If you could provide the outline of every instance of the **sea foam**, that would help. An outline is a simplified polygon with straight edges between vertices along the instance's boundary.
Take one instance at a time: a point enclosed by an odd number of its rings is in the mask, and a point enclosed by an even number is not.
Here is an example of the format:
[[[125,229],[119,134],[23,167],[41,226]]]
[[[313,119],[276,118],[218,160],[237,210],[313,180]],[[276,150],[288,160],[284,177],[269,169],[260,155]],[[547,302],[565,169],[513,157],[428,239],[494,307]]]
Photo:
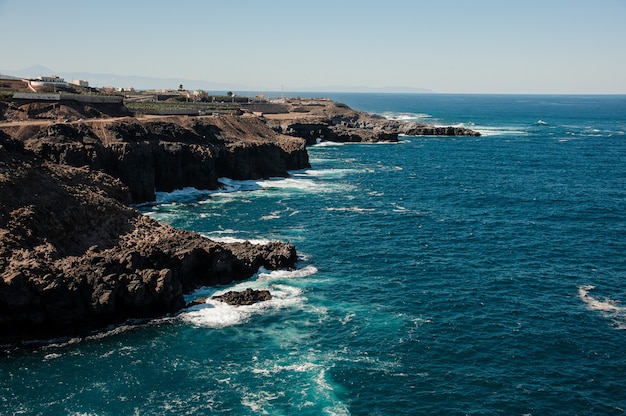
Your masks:
[[[305,298],[301,296],[302,290],[292,286],[275,284],[269,287],[272,296],[271,300],[250,305],[236,306],[231,305],[212,299],[207,299],[206,303],[201,305],[196,305],[180,315],[181,319],[196,326],[212,328],[221,328],[246,322],[252,315],[264,313],[272,310],[276,310],[302,303]],[[215,293],[216,296],[224,293],[228,290],[222,290]]]
[[[596,298],[589,295],[589,292],[595,289],[595,286],[591,285],[583,285],[578,288],[578,293],[580,298],[587,306],[590,310],[599,311],[604,317],[613,321],[613,326],[617,329],[626,329],[626,306],[622,306],[619,301],[607,298],[601,299]]]
[[[407,122],[417,122],[432,121],[433,116],[429,114],[425,113],[391,113],[387,112],[382,114],[382,116],[390,120],[395,120]]]
[[[256,279],[251,279],[227,288],[202,288],[194,292],[188,299],[207,297],[206,303],[194,306],[180,314],[180,319],[199,327],[216,328],[221,328],[246,322],[252,316],[302,304],[306,299],[303,295],[303,289],[284,283],[290,279],[302,278],[317,273],[317,269],[312,264],[301,269],[291,270],[279,270],[271,271],[261,268]],[[234,306],[210,298],[215,295],[220,295],[230,291],[242,291],[248,288],[259,290],[269,290],[272,295],[272,300],[257,303],[252,305]]]

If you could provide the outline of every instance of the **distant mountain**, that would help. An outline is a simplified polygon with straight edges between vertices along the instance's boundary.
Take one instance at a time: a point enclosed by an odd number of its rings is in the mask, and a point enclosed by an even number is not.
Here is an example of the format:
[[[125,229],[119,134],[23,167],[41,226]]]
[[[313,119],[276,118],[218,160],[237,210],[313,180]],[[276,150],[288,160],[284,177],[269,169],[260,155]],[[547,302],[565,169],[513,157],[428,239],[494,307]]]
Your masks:
[[[45,76],[58,75],[52,70],[44,66],[40,65],[34,65],[15,72],[17,76],[24,78],[35,78],[41,76]]]

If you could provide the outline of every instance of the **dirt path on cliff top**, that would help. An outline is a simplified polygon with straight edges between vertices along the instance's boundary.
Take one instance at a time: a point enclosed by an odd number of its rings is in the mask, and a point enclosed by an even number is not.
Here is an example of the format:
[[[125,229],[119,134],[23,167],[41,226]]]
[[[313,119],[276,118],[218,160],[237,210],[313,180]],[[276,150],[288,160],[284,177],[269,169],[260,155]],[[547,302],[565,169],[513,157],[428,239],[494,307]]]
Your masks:
[[[118,117],[92,118],[67,122],[60,120],[51,120],[47,119],[43,120],[34,120],[36,119],[27,120],[4,122],[0,122],[0,128],[4,127],[25,126],[43,125],[64,124],[89,124],[103,122],[112,122],[131,119],[139,120],[160,119],[174,119],[181,116],[177,115],[168,116],[160,115],[145,115],[147,116],[135,117],[128,116]],[[206,117],[213,117],[211,116],[203,116]]]
[[[114,122],[126,120],[136,120],[140,121],[153,120],[179,120],[183,117],[188,118],[188,116],[174,115],[145,115],[138,117],[126,116],[120,117],[90,118],[72,121],[52,120],[47,119],[45,120],[27,120],[4,122],[0,122],[0,128],[5,127],[33,126],[37,126],[59,124],[89,124]],[[292,112],[280,114],[263,114],[266,119],[281,120],[290,120],[304,118],[315,118],[315,116],[309,113]],[[195,118],[214,118],[220,116],[207,115],[205,116],[192,116]],[[258,117],[254,115],[245,115],[241,117]]]

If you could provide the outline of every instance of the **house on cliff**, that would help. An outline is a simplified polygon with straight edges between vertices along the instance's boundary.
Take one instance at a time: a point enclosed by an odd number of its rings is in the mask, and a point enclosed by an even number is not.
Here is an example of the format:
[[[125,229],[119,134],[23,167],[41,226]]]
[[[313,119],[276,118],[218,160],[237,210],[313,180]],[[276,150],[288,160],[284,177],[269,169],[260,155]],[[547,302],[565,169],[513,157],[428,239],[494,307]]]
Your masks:
[[[62,88],[66,88],[68,85],[63,78],[61,78],[55,75],[50,76],[41,76],[34,79],[29,80],[29,84],[33,89],[44,87]]]

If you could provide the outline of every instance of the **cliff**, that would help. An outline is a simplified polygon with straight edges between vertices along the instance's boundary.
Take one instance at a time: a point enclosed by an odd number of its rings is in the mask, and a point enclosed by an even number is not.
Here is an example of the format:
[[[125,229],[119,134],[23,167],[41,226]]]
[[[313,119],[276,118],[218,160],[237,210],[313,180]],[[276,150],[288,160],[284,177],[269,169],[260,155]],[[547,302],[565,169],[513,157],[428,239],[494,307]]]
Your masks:
[[[257,117],[222,116],[218,117],[169,117],[140,120],[133,118],[90,120],[78,123],[36,124],[14,124],[0,128],[13,138],[23,143],[24,147],[43,159],[54,163],[78,167],[87,167],[107,173],[119,179],[129,187],[132,203],[154,200],[155,190],[168,191],[190,186],[202,189],[217,189],[219,177],[229,177],[233,179],[253,179],[288,175],[287,171],[308,167],[308,155],[303,140],[277,134]]]
[[[344,104],[325,99],[286,99],[287,114],[269,114],[265,116],[270,126],[277,132],[306,139],[308,145],[315,144],[318,140],[340,142],[392,142],[397,141],[399,135],[415,136],[419,135],[438,136],[481,136],[478,132],[465,128],[449,126],[445,127],[434,126],[429,124],[391,120],[376,115],[354,110]]]
[[[304,140],[279,135],[257,118],[235,117],[169,118],[139,119],[132,118],[87,120],[79,123],[5,123],[0,129],[0,344],[17,343],[25,340],[84,334],[132,318],[149,318],[175,312],[184,306],[183,294],[200,286],[222,284],[250,277],[262,266],[270,269],[295,267],[296,253],[294,245],[277,242],[259,246],[248,243],[220,244],[190,232],[175,229],[140,215],[130,204],[154,199],[156,190],[168,191],[188,186],[215,190],[220,176],[242,179],[286,176],[288,170],[309,167]]]

